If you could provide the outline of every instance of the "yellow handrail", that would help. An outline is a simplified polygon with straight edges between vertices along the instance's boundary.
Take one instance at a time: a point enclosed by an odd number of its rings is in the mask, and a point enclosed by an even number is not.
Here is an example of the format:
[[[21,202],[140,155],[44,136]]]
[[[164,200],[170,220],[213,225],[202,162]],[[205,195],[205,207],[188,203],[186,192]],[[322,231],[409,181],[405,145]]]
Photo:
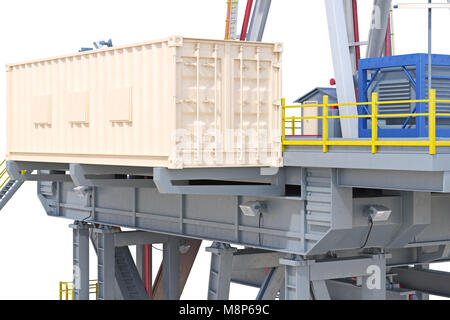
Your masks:
[[[432,89],[429,94],[429,99],[413,100],[378,101],[378,93],[372,93],[372,102],[342,103],[330,104],[333,106],[339,107],[354,106],[370,106],[372,110],[371,114],[367,115],[351,115],[333,116],[329,115],[329,103],[328,96],[324,96],[322,104],[293,105],[289,106],[285,105],[285,99],[282,100],[282,138],[283,152],[286,146],[309,146],[322,146],[325,153],[329,151],[329,146],[370,146],[373,154],[378,153],[378,146],[425,146],[429,148],[429,154],[432,155],[436,154],[436,146],[450,146],[450,141],[437,141],[436,136],[436,117],[450,117],[450,113],[436,113],[436,103],[450,103],[450,100],[440,100],[436,99],[436,90]],[[380,118],[403,118],[406,117],[429,117],[429,135],[428,140],[408,140],[394,141],[392,140],[380,141],[378,135],[378,124]],[[346,119],[352,118],[358,119],[363,118],[371,119],[371,123],[372,135],[370,141],[362,139],[356,140],[329,140],[329,119]],[[291,129],[295,137],[296,124],[308,119],[317,119],[322,120],[322,139],[317,138],[313,140],[286,140],[286,129]],[[406,103],[428,103],[429,107],[428,113],[392,114],[378,114],[378,105],[404,104]],[[322,108],[322,116],[296,117],[297,116],[286,117],[286,109]],[[286,127],[286,123],[292,124],[292,127]]]
[[[60,281],[59,284],[59,300],[72,300],[74,299],[73,288],[73,282],[64,282]],[[98,296],[98,280],[89,280],[89,293],[91,295],[95,295],[96,300]]]

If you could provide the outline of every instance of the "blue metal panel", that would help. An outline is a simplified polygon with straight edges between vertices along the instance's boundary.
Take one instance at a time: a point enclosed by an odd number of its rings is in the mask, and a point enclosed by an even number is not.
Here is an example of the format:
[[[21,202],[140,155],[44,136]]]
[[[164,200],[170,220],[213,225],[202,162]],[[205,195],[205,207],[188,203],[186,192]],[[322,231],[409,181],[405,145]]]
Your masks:
[[[391,68],[401,68],[405,73],[405,78],[409,80],[415,89],[416,93],[416,99],[421,100],[426,99],[427,87],[427,67],[428,61],[427,54],[411,54],[404,55],[365,59],[361,59],[359,64],[360,68],[359,73],[359,102],[368,102],[371,95],[370,91],[382,76],[378,75],[385,70]],[[379,128],[378,133],[379,137],[428,137],[427,117],[416,117],[416,123],[415,128],[406,128],[406,124],[401,128]],[[450,55],[432,55],[432,67],[441,66],[450,66]],[[368,123],[369,119],[359,119],[359,137],[370,138],[372,133]],[[438,128],[437,133],[437,137],[450,137],[450,129]],[[418,103],[413,113],[426,113],[426,103]],[[366,115],[370,114],[369,107],[361,106],[357,109],[360,115]],[[408,72],[407,67],[415,69],[416,79]],[[433,79],[438,79],[449,80],[450,76],[433,76]],[[369,72],[373,73],[369,81]]]

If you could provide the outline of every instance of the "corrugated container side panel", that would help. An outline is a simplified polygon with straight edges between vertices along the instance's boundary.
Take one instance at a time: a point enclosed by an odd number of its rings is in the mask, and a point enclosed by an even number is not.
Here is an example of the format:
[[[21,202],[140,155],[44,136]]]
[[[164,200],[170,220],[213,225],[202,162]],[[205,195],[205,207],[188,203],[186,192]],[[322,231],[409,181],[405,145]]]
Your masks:
[[[15,130],[24,133],[19,135],[11,135],[11,144],[16,147],[10,151],[17,152],[24,150],[33,153],[53,153],[57,150],[62,154],[160,156],[167,156],[169,147],[164,138],[168,127],[162,125],[168,121],[168,113],[162,110],[170,104],[168,98],[169,84],[161,76],[169,71],[161,66],[167,66],[167,46],[161,47],[149,51],[157,70],[153,70],[148,63],[146,68],[137,67],[142,63],[142,49],[133,48],[103,53],[96,53],[89,56],[81,56],[18,66],[11,74],[15,92],[11,92],[11,102],[15,107],[11,110],[12,122],[16,125]],[[130,89],[132,102],[132,121],[112,123],[108,117],[109,110],[105,98],[114,89]],[[67,117],[67,95],[86,93],[88,97],[88,105],[79,107],[87,109],[87,123],[70,123]],[[50,95],[52,117],[50,123],[34,124],[32,118],[33,98]],[[153,104],[145,103],[144,92],[150,92],[144,88],[154,89],[153,96],[157,98]],[[144,123],[149,117],[143,112],[151,109],[153,126]],[[146,127],[146,133],[141,131]],[[149,81],[152,74],[154,79]]]
[[[274,52],[274,45],[175,38],[167,41],[156,42],[14,65],[8,73],[8,157],[13,160],[156,166],[183,167],[261,165],[280,166],[281,143],[277,139],[281,133],[280,109],[273,102],[281,99],[280,85],[280,69],[273,66],[280,63],[281,54]],[[266,138],[261,144],[257,139],[261,136]],[[187,142],[180,140],[180,133]]]

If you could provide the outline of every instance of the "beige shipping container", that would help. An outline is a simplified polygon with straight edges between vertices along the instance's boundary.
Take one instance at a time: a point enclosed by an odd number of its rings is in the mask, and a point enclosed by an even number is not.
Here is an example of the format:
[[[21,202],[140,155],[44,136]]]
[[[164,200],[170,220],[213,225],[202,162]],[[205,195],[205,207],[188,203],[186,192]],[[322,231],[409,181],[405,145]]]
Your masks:
[[[282,167],[281,124],[281,65],[282,45],[261,43],[191,39],[174,36],[164,40],[87,52],[11,65],[7,66],[8,95],[7,136],[7,160],[110,165],[180,168],[261,166]]]

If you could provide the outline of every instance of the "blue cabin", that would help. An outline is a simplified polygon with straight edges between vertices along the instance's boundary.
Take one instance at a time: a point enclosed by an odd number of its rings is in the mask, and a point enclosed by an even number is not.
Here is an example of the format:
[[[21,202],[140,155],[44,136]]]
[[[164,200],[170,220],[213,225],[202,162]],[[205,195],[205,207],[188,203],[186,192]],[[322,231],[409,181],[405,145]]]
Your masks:
[[[369,102],[373,92],[378,92],[379,101],[421,100],[428,99],[428,54],[410,54],[387,57],[364,59],[360,60],[359,68],[358,98],[359,102]],[[399,103],[390,105],[379,105],[379,137],[428,137],[428,120],[427,116],[409,117],[395,117],[383,118],[382,115],[428,113],[428,103]],[[432,55],[432,89],[436,89],[437,99],[450,100],[450,55]],[[450,137],[450,117],[437,117],[437,137]],[[363,138],[371,138],[371,119],[365,118],[359,118],[359,136]],[[450,113],[450,103],[440,103],[436,105],[437,113]],[[369,106],[358,106],[358,114],[363,115],[371,114],[370,104]]]

